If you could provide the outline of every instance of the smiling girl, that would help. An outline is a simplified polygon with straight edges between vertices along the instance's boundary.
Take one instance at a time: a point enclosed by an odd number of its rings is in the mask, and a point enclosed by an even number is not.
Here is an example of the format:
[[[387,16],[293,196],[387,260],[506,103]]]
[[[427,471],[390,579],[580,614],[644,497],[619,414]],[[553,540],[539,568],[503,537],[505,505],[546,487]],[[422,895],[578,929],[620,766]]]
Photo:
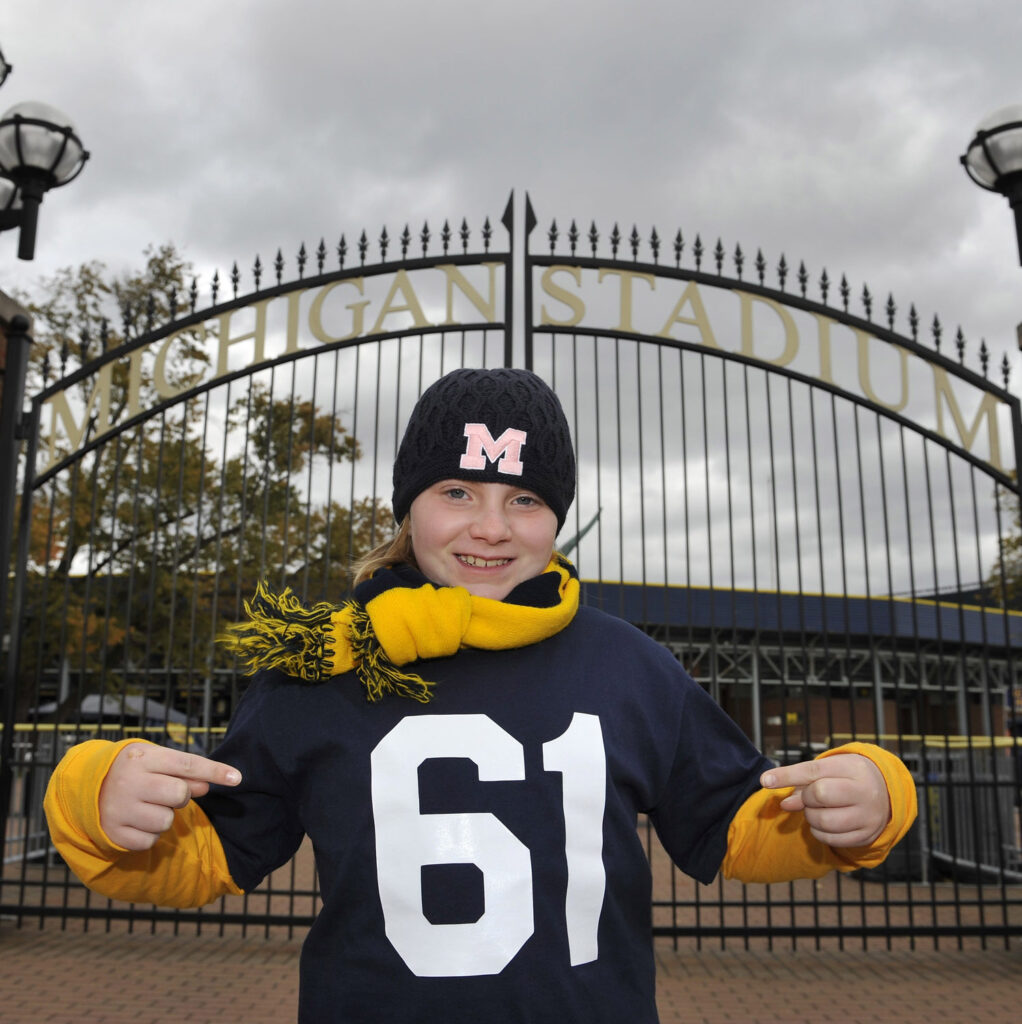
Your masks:
[[[775,769],[665,649],[629,624],[580,603],[577,574],[553,546],[574,496],[575,466],[568,426],[555,394],[526,370],[465,370],[449,373],[425,392],[414,409],[395,461],[393,503],[400,531],[359,565],[352,602],[306,608],[292,595],[260,590],[226,640],[256,673],[212,761],[135,741],[85,743],[69,752],[52,779],[46,805],[54,841],[72,868],[95,890],[118,898],[189,907],[254,888],[310,836],[324,904],[303,948],[299,1017],[302,1022],[656,1022],[650,871],[637,830],[637,815],[648,814],[676,865],[705,884],[719,873],[746,881],[779,881],[877,865],[904,834],[915,816],[915,786],[900,760],[874,746],[855,743],[803,764]]]

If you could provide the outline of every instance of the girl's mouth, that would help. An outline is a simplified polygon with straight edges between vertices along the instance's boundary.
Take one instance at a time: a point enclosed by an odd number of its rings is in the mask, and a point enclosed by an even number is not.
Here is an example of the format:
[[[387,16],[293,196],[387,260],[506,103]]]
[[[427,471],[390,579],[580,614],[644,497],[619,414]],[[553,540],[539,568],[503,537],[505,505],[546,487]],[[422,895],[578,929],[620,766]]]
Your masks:
[[[461,563],[471,567],[490,568],[499,567],[510,563],[513,559],[507,558],[484,559],[480,557],[464,554],[460,554],[456,556]]]

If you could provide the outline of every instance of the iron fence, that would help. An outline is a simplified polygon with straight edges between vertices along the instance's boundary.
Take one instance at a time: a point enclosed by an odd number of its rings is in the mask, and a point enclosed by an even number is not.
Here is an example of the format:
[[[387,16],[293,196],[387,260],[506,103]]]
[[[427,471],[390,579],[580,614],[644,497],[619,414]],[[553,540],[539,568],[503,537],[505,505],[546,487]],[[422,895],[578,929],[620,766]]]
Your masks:
[[[968,368],[960,331],[954,360],[942,353],[939,321],[924,344],[913,308],[907,335],[896,334],[893,298],[876,324],[865,287],[863,317],[849,312],[850,288],[819,277],[820,302],[809,298],[809,273],[777,264],[778,287],[766,284],[766,260],[727,254],[676,238],[548,229],[543,255],[515,242],[537,228],[530,203],[519,233],[511,203],[502,218],[510,244],[496,252],[488,221],[471,252],[469,228],[387,236],[337,246],[337,269],[329,270],[325,245],[313,257],[316,273],[285,285],[281,260],[269,288],[257,262],[252,295],[240,295],[240,273],[202,309],[195,290],[135,308],[62,354],[59,380],[34,377],[29,410],[2,441],[8,463],[20,451],[23,481],[10,538],[13,572],[4,595],[8,643],[0,742],[3,854],[0,913],[25,921],[126,922],[128,926],[258,931],[305,929],[319,908],[314,864],[307,848],[254,893],[191,912],[113,903],[82,890],[50,850],[40,805],[45,782],[64,749],[83,738],[143,735],[202,751],[212,751],[247,681],[215,642],[263,576],[311,601],[345,594],[347,564],[394,528],[384,500],[400,430],[420,390],[455,365],[530,365],[560,393],[578,450],[578,495],[562,538],[584,578],[583,600],[637,624],[666,646],[770,757],[789,762],[848,737],[875,739],[905,759],[920,786],[921,819],[883,867],[849,877],[773,886],[697,885],[670,866],[647,827],[657,934],[714,942],[998,939],[1022,934],[1018,651],[1022,619],[1014,610],[1019,400],[987,376],[991,353],[980,348],[981,373]],[[518,297],[525,303],[521,331],[511,313]]]

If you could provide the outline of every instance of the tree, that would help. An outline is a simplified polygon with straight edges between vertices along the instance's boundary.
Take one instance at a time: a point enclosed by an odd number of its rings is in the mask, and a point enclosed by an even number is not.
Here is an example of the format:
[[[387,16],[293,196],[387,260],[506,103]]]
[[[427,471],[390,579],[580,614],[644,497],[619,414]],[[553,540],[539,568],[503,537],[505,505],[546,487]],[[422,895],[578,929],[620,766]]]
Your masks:
[[[344,504],[308,484],[314,465],[328,476],[360,458],[361,449],[336,412],[324,412],[298,394],[274,394],[254,377],[224,396],[219,414],[209,393],[188,394],[188,385],[212,360],[206,333],[198,328],[179,336],[164,374],[170,387],[185,394],[168,404],[144,381],[137,405],[150,411],[90,448],[97,427],[94,414],[74,451],[66,439],[44,437],[66,461],[35,494],[30,535],[30,567],[25,604],[19,705],[22,712],[57,693],[70,710],[86,692],[142,692],[189,710],[196,686],[228,672],[234,663],[216,647],[214,638],[263,578],[313,599],[340,598],[348,586],[347,567],[389,516],[374,497],[352,497]],[[191,269],[170,244],[147,251],[142,269],[115,276],[96,263],[60,270],[28,304],[35,321],[29,392],[85,366],[100,353],[126,346],[154,326],[173,320],[179,297],[187,292]],[[115,361],[110,386],[110,423],[123,424],[131,400],[128,359]],[[79,408],[87,408],[89,377],[69,389]]]
[[[985,588],[993,603],[1009,609],[1017,610],[1022,608],[1022,507],[1018,496],[1013,490],[1001,489],[1007,496],[1005,511],[1011,516],[1011,530],[999,536],[999,557],[990,569]],[[1017,474],[1012,470],[1012,479],[1017,481]]]

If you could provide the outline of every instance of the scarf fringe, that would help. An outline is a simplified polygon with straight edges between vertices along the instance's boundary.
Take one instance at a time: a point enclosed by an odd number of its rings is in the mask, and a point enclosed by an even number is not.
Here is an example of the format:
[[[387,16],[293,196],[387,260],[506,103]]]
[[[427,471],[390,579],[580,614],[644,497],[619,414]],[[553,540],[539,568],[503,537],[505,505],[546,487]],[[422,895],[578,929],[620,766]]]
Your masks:
[[[272,668],[308,683],[321,683],[330,676],[329,649],[334,645],[333,618],[339,608],[324,601],[307,608],[289,587],[277,594],[270,591],[264,581],[259,581],[253,600],[243,602],[248,621],[228,625],[217,639],[227,650],[235,654],[249,672]],[[357,602],[347,602],[339,609],[351,612],[348,640],[351,647],[356,673],[370,702],[377,702],[390,693],[425,703],[431,699],[433,684],[414,673],[404,672],[389,659],[378,641],[366,608]]]
[[[328,659],[328,646],[332,641],[332,617],[338,608],[324,601],[307,608],[288,587],[278,594],[270,591],[264,581],[259,581],[253,600],[243,603],[249,620],[228,625],[217,639],[227,650],[235,654],[250,672],[266,669],[279,669],[289,676],[313,683],[322,682]]]
[[[432,697],[433,683],[425,680],[417,674],[403,671],[389,659],[379,642],[373,629],[370,617],[364,606],[352,602],[353,613],[349,628],[349,639],[355,663],[355,671],[366,692],[367,700],[375,703],[389,693],[413,699],[421,703],[428,703]]]

